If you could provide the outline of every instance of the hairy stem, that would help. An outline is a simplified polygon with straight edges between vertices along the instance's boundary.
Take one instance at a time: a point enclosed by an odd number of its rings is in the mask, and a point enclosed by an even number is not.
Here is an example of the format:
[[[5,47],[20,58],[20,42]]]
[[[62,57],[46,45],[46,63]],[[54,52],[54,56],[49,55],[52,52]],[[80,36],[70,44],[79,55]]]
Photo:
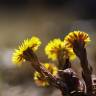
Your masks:
[[[64,51],[62,50],[58,52],[58,64],[59,62],[58,67],[60,70],[63,70],[67,68],[70,68],[71,66],[71,62],[69,61],[69,57],[64,58]]]
[[[92,96],[92,82],[91,73],[92,73],[90,68],[89,67],[88,61],[87,58],[86,48],[84,48],[84,43],[83,42],[79,42],[75,41],[73,50],[74,50],[75,53],[80,60],[80,62],[83,72],[82,71],[82,76],[85,82],[88,96]]]
[[[31,64],[33,68],[44,76],[46,76],[44,77],[48,80],[49,84],[51,84],[55,87],[61,90],[63,96],[70,96],[68,90],[67,85],[62,81],[58,78],[54,76],[42,65],[40,63],[35,53],[33,52],[31,52],[33,51],[29,49],[23,53],[24,57],[27,61],[31,62]]]
[[[82,76],[86,84],[87,92],[89,96],[92,96],[92,84],[91,71],[89,67],[88,66],[88,62],[86,54],[85,56],[84,54],[82,58],[80,58],[80,59],[82,70],[83,68]],[[86,50],[85,49],[85,51],[86,51]]]

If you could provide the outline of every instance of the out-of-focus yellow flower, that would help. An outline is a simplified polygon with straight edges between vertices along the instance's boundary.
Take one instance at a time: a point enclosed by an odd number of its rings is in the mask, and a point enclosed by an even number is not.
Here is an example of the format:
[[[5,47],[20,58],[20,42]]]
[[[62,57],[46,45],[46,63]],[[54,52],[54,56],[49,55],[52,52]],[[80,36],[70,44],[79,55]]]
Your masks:
[[[46,55],[48,55],[48,59],[49,58],[53,60],[56,60],[57,58],[58,51],[64,48],[64,43],[59,39],[54,39],[54,40],[49,42],[47,46],[46,44],[45,51]]]
[[[20,64],[24,61],[25,61],[23,54],[23,52],[27,50],[29,48],[33,51],[35,52],[37,50],[41,43],[40,39],[34,36],[30,39],[23,40],[25,41],[20,45],[18,49],[15,49],[13,54],[12,57],[12,62],[15,64]]]
[[[46,76],[42,76],[39,72],[35,71],[34,73],[34,77],[35,83],[39,86],[48,86],[49,84],[47,80],[46,81]],[[52,72],[50,73],[54,76],[56,76],[58,72],[58,68],[52,64],[46,63],[45,62],[44,67],[50,72]]]
[[[64,50],[64,58],[68,58],[67,57],[71,60],[77,59],[76,58],[76,56],[74,52],[72,51],[74,50],[66,47],[65,46],[66,50]]]
[[[46,44],[45,51],[45,53],[48,57],[50,59],[55,60],[59,57],[57,56],[61,54],[59,54],[61,50],[64,54],[64,57],[68,57],[72,60],[73,59],[76,57],[72,49],[67,48],[64,43],[64,42],[57,38],[58,39],[55,39],[49,42],[47,46]]]
[[[90,40],[89,35],[87,33],[79,31],[72,31],[74,32],[70,32],[65,38],[64,41],[66,44],[65,45],[70,48],[73,48],[73,43],[76,41],[80,42],[84,42],[85,46]]]

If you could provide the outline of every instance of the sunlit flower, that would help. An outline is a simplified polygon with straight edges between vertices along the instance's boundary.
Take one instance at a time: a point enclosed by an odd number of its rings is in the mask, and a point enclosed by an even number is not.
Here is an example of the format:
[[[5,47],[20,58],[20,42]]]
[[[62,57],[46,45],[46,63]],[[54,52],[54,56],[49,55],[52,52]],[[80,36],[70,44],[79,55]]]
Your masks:
[[[34,52],[37,50],[41,43],[42,42],[38,39],[40,38],[38,38],[34,36],[30,39],[23,40],[25,41],[20,45],[18,49],[15,49],[13,54],[12,57],[12,62],[16,64],[20,64],[24,62],[25,60],[24,55],[23,57],[23,52],[27,50],[28,48],[32,50]]]
[[[45,53],[48,57],[50,59],[55,60],[59,57],[57,56],[61,54],[59,54],[61,50],[64,54],[64,57],[69,57],[71,60],[75,58],[75,55],[72,49],[66,47],[64,43],[64,42],[59,39],[55,39],[51,41],[47,44],[49,45],[46,45],[45,49]]]
[[[39,86],[48,86],[49,84],[46,78],[46,76],[41,75],[39,72],[35,71],[34,74],[34,79],[35,83]],[[50,72],[52,72],[50,73],[54,76],[56,76],[58,72],[58,68],[52,64],[46,63],[44,64],[43,64],[46,69]]]
[[[72,48],[73,48],[73,43],[77,42],[76,41],[80,43],[82,42],[84,45],[85,46],[90,40],[89,35],[87,33],[79,31],[72,31],[74,32],[71,32],[65,37],[64,42],[65,42],[67,47]]]

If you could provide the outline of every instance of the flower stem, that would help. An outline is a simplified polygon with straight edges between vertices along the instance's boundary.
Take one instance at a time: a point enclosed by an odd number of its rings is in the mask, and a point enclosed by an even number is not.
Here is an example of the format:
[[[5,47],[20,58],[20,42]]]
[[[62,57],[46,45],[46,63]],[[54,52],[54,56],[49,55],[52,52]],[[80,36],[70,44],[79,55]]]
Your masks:
[[[83,56],[80,60],[82,69],[83,69],[82,76],[86,84],[87,92],[88,95],[91,96],[92,96],[92,83],[91,72],[92,74],[90,67],[89,69],[88,64],[87,55],[86,54],[84,55]],[[86,52],[86,49],[85,50]]]
[[[30,62],[31,62],[31,66],[42,75],[45,76],[46,80],[47,79],[49,83],[50,84],[57,88],[61,90],[62,94],[62,96],[70,96],[68,90],[67,86],[64,82],[60,80],[61,79],[57,77],[52,75],[43,65],[41,65],[36,54],[29,49],[28,50],[23,53],[25,54],[23,54],[25,59]]]
[[[75,46],[74,50],[75,53],[79,58],[80,59],[80,64],[81,64],[82,70],[84,71],[82,72],[82,76],[84,80],[86,85],[87,92],[88,96],[92,96],[92,78],[91,78],[91,73],[92,73],[91,69],[89,68],[88,60],[87,60],[87,52],[86,52],[86,48],[84,48],[83,46],[79,46],[79,47],[78,46]],[[77,48],[76,48],[77,47]]]
[[[62,50],[58,52],[58,64],[59,62],[58,67],[60,70],[63,70],[67,68],[70,68],[71,66],[71,62],[69,61],[69,57],[64,58],[64,51]]]

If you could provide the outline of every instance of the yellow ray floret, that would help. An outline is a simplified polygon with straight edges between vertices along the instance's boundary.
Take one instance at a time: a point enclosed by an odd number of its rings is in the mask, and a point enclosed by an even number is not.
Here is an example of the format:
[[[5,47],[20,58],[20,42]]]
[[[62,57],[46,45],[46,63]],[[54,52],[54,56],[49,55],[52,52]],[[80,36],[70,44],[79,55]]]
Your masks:
[[[12,56],[12,62],[16,64],[20,64],[24,61],[25,61],[24,57],[23,56],[23,52],[27,50],[29,47],[32,51],[36,51],[40,45],[41,43],[40,39],[34,36],[30,39],[27,39],[23,41],[23,42],[19,47],[19,48],[14,50],[14,52]]]
[[[55,39],[49,42],[47,46],[46,44],[45,51],[45,53],[48,57],[49,59],[56,60],[58,57],[58,53],[60,56],[59,52],[62,51],[64,52],[64,57],[66,57],[66,56],[70,58],[70,59],[74,59],[75,57],[75,55],[73,51],[72,50],[72,49],[67,48],[64,43],[64,42],[57,38],[58,39]]]
[[[49,84],[44,75],[43,77],[39,72],[35,71],[34,75],[34,79],[35,83],[39,86],[48,86]],[[54,76],[56,76],[58,72],[58,68],[52,64],[46,63],[45,62],[44,67]]]
[[[88,34],[84,32],[78,31],[74,31],[72,32],[71,32],[65,37],[64,42],[65,42],[67,47],[72,48],[73,48],[73,44],[75,41],[84,42],[85,46],[90,40],[90,38]]]

